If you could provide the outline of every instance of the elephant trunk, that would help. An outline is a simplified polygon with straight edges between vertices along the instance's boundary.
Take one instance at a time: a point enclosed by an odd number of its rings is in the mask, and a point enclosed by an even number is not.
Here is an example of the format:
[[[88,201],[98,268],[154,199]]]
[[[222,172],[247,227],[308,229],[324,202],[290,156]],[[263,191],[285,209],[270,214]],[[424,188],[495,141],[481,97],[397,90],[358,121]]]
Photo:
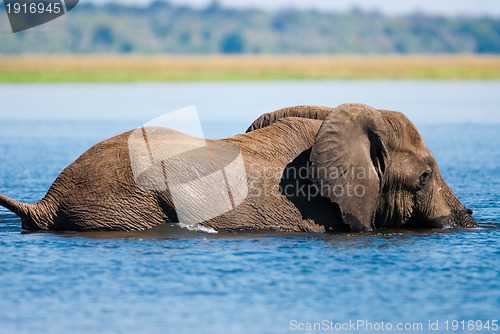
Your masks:
[[[447,218],[451,220],[454,225],[461,227],[468,228],[477,227],[478,225],[476,221],[472,215],[473,211],[470,209],[466,208],[454,193],[449,187],[443,179],[443,196],[446,202],[451,209],[451,215]]]
[[[442,176],[438,173],[437,180],[439,185],[434,192],[433,196],[429,197],[426,203],[418,205],[413,212],[408,225],[416,227],[449,228],[457,227],[468,228],[477,227],[478,225],[472,214],[472,210],[466,208],[450,188],[444,180]]]

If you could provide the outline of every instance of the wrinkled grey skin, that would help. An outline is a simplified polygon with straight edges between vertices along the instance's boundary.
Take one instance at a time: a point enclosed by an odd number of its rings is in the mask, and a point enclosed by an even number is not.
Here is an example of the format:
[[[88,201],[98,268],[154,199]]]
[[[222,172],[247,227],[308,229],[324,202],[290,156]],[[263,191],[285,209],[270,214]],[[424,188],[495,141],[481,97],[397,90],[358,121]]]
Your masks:
[[[287,108],[263,115],[250,126],[246,133],[225,139],[207,141],[209,156],[205,161],[192,151],[170,164],[168,159],[152,167],[138,178],[132,171],[135,159],[130,152],[132,131],[99,143],[86,152],[63,171],[40,202],[32,204],[23,204],[0,194],[0,204],[22,217],[23,228],[31,230],[143,230],[163,223],[178,222],[180,211],[176,212],[174,190],[167,187],[146,187],[140,183],[150,184],[158,173],[168,178],[180,172],[184,180],[191,180],[191,175],[208,173],[223,167],[234,159],[234,148],[241,154],[244,173],[226,177],[246,180],[246,186],[238,185],[230,198],[233,206],[228,212],[219,213],[210,204],[204,205],[203,198],[222,196],[231,186],[222,188],[209,184],[188,189],[206,219],[196,224],[221,231],[270,230],[328,232],[345,231],[362,232],[387,227],[433,227],[440,228],[477,226],[470,209],[465,208],[446,183],[440,173],[436,161],[413,124],[401,113],[376,109],[360,104],[344,104],[335,108],[304,106]],[[177,145],[195,145],[198,139],[164,128],[147,129],[154,134],[147,145],[154,145],[156,139],[166,138]],[[245,196],[238,200],[235,191],[243,188]]]

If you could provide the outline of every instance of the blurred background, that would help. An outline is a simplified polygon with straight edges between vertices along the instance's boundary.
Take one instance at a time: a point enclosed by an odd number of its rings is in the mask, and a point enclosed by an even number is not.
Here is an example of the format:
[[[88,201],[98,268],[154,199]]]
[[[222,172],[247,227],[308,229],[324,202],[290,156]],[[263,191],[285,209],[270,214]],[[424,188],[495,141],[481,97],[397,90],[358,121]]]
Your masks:
[[[54,54],[103,53],[136,54],[358,54],[446,54],[465,53],[496,54],[500,53],[500,4],[495,0],[472,1],[398,1],[394,0],[378,1],[356,0],[330,1],[207,1],[196,0],[172,1],[123,0],[119,1],[93,0],[82,0],[72,11],[60,18],[44,25],[15,34],[9,33],[10,28],[5,10],[0,10],[0,50],[2,54],[46,53]]]

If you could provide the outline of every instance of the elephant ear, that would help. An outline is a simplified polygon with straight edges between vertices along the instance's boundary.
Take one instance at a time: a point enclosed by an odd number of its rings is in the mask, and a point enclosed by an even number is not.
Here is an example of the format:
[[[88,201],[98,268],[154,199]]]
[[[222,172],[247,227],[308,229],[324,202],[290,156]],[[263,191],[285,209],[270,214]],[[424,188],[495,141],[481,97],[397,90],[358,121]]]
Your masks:
[[[385,126],[380,112],[368,106],[361,104],[344,104],[337,107],[323,122],[317,134],[311,153],[311,174],[314,182],[318,187],[322,195],[339,205],[344,223],[350,226],[351,231],[371,231],[374,227],[374,220],[387,154],[383,139],[386,137]]]
[[[296,117],[314,119],[323,120],[335,109],[333,108],[319,106],[302,105],[284,108],[283,108],[273,112],[264,114],[254,121],[246,131],[246,133],[269,126],[283,118],[290,117]]]

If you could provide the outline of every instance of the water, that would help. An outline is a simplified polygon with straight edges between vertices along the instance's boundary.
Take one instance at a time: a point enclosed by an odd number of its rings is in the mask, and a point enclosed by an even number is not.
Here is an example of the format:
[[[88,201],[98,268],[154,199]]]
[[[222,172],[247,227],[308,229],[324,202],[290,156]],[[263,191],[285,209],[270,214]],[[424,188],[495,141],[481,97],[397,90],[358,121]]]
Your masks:
[[[437,333],[428,329],[429,323],[438,321],[440,333],[475,332],[495,333],[500,331],[446,331],[445,321],[500,320],[500,124],[470,124],[475,114],[485,118],[484,108],[472,109],[480,95],[488,102],[488,114],[500,107],[500,97],[484,96],[492,83],[451,83],[449,88],[442,82],[435,85],[449,91],[458,85],[469,93],[453,100],[452,94],[440,94],[443,103],[448,99],[448,114],[440,114],[428,124],[418,119],[418,127],[437,160],[441,171],[450,186],[466,206],[472,208],[481,227],[474,230],[379,231],[374,233],[326,235],[322,234],[266,233],[210,234],[165,226],[142,232],[58,232],[32,233],[21,230],[19,218],[0,208],[0,333],[18,333],[291,333],[302,324],[326,321],[336,323],[363,320],[373,323],[421,323],[423,328],[412,332]],[[139,125],[141,120],[125,117],[111,121],[79,118],[63,120],[33,120],[29,114],[22,120],[10,120],[7,92],[52,93],[51,86],[0,86],[0,105],[4,118],[0,123],[0,192],[26,202],[39,200],[62,169],[94,143]],[[247,113],[226,121],[221,117],[210,117],[214,122],[204,122],[206,132],[216,135],[243,131],[256,115]],[[392,82],[393,90],[399,90],[395,104],[422,83]],[[437,98],[414,98],[413,110],[429,110]],[[347,82],[361,96],[371,96],[366,83]],[[275,87],[301,91],[307,83],[281,83]],[[91,95],[96,86],[78,86],[79,94]],[[194,95],[208,84],[185,87]],[[215,94],[206,104],[221,105]],[[253,92],[246,83],[247,93],[256,97],[257,83]],[[383,107],[392,108],[390,98],[384,101]],[[391,82],[381,82],[385,90],[391,88]],[[245,107],[250,110],[265,99],[258,101]],[[441,124],[442,117],[450,117],[448,124]],[[342,333],[363,332],[364,327]]]

